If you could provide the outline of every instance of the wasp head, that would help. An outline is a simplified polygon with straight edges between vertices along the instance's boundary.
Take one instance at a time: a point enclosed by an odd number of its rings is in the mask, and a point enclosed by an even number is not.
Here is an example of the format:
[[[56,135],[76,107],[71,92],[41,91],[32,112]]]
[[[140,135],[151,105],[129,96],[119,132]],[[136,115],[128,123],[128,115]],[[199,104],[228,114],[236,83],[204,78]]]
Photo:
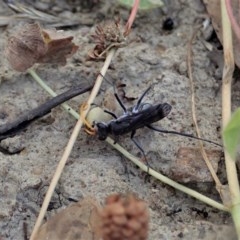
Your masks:
[[[109,126],[107,124],[100,122],[98,123],[96,123],[97,131],[98,135],[98,139],[101,140],[105,140],[109,134]]]

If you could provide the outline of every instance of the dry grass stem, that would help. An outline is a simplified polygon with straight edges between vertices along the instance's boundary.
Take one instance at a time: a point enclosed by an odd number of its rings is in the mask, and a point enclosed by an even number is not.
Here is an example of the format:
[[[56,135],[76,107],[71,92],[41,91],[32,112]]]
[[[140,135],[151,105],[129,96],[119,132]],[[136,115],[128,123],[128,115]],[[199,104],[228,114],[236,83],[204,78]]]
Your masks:
[[[30,239],[30,240],[34,240],[37,233],[41,225],[46,212],[53,193],[56,186],[63,170],[66,163],[71,153],[73,147],[83,123],[82,122],[82,118],[79,118],[73,130],[72,134],[66,147],[62,157],[57,167],[52,180],[49,187],[45,197],[39,214],[32,233]],[[87,102],[87,106],[82,113],[84,115],[81,117],[85,118],[89,110],[91,104],[94,100],[100,88],[103,78],[102,76],[104,76],[110,64],[116,50],[112,49],[113,50],[110,50],[104,63],[104,65],[101,71],[102,75],[98,75],[94,86]]]
[[[187,63],[189,80],[190,81],[191,95],[191,100],[192,116],[194,125],[196,129],[197,135],[197,137],[201,138],[200,130],[198,126],[196,114],[196,107],[194,85],[194,83],[192,71],[192,60],[193,62],[192,55],[192,45],[198,31],[199,31],[199,26],[193,33],[188,45]],[[218,177],[215,172],[213,167],[207,156],[206,152],[204,148],[203,143],[200,139],[199,141],[200,149],[204,160],[214,180],[216,185],[216,189],[218,190],[222,188],[222,185]]]
[[[222,129],[226,126],[229,121],[231,117],[231,89],[232,77],[234,69],[233,41],[232,37],[232,33],[230,21],[227,13],[226,4],[225,0],[221,0],[221,14],[222,18],[223,38],[224,60],[224,65],[222,81]],[[239,183],[237,173],[236,164],[234,160],[230,156],[226,150],[224,152],[226,169],[231,201],[231,212],[238,236],[240,239],[240,194]]]
[[[57,95],[50,87],[46,85],[44,81],[38,76],[34,70],[30,68],[30,69],[27,70],[27,71],[40,86],[44,89],[53,97],[57,96]],[[78,119],[79,115],[76,112],[76,111],[71,108],[67,103],[64,103],[60,105],[68,112],[76,118]]]
[[[130,16],[127,23],[125,27],[125,30],[124,35],[127,36],[130,32],[130,30],[136,16],[139,5],[140,0],[139,2],[139,0],[135,0]]]
[[[128,152],[122,147],[118,144],[114,144],[113,140],[109,138],[105,139],[109,144],[120,152],[127,158],[133,162],[135,164],[142,170],[157,179],[164,183],[193,197],[213,207],[223,211],[229,211],[229,209],[220,203],[217,202],[203,195],[196,191],[186,187],[172,180],[161,174],[150,168],[144,164],[137,158]]]

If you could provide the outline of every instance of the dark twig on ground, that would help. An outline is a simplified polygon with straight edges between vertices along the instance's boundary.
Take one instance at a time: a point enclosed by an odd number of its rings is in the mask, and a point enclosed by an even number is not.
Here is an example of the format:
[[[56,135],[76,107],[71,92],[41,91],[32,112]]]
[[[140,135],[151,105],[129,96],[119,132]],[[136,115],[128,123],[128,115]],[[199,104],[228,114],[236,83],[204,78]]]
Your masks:
[[[27,127],[30,123],[47,114],[51,112],[52,109],[70,99],[76,96],[84,93],[92,89],[92,86],[86,86],[83,84],[81,84],[77,86],[53,98],[36,108],[28,112],[23,114],[17,118],[17,119],[12,122],[4,124],[5,125],[0,126],[0,141],[9,137],[11,137],[15,135]],[[1,152],[1,147],[0,150]]]

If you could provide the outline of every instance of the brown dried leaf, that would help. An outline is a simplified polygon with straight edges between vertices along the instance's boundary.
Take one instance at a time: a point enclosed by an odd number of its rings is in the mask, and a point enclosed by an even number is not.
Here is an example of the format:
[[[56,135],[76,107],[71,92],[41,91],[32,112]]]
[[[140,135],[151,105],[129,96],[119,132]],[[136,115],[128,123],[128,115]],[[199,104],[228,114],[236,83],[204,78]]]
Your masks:
[[[47,52],[47,45],[43,40],[41,29],[39,25],[40,24],[34,23],[36,24],[28,24],[24,26],[24,29],[20,29],[16,34],[8,39],[7,48],[6,46],[5,54],[9,62],[13,69],[14,69],[21,72],[25,71],[35,63],[36,63],[38,58],[39,58]]]
[[[66,58],[71,57],[78,50],[78,46],[76,46],[73,42],[72,44],[73,37],[71,36],[65,37],[63,36],[63,32],[58,32],[55,30],[42,30],[43,35],[44,37],[44,41],[48,43],[47,44],[48,48],[46,54],[38,59],[38,63],[55,63],[63,65],[67,64],[66,63]]]
[[[55,30],[43,30],[37,22],[33,24],[27,24],[22,28],[13,36],[9,38],[5,53],[8,60],[13,69],[17,71],[23,72],[25,71],[36,63],[52,63],[64,65],[66,64],[66,58],[70,57],[77,51],[78,47],[72,42],[73,36],[67,36],[69,37],[63,36],[63,32],[58,32]]]
[[[39,231],[34,240],[43,240],[47,239],[56,240],[100,240],[99,231],[99,227],[98,225],[100,221],[99,210],[99,206],[95,199],[87,198],[83,200],[73,204],[61,211],[51,218],[43,225],[41,227]]]
[[[206,7],[208,13],[210,17],[214,28],[219,39],[222,44],[223,42],[222,31],[221,12],[221,6],[219,0],[203,0],[204,3]],[[238,67],[240,67],[240,54],[239,56],[240,48],[240,42],[235,33],[233,31],[233,42],[234,54],[235,62]],[[233,0],[231,1],[232,3],[233,9],[239,9],[239,1],[237,0]],[[237,21],[239,21],[239,15],[235,14],[235,17],[237,17]]]

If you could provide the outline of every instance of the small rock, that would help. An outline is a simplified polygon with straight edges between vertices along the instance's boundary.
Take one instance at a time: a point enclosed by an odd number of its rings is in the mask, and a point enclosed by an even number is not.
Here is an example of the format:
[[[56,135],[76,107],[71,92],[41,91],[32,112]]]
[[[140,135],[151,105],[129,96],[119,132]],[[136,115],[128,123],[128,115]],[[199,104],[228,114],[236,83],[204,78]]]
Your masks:
[[[179,64],[179,69],[178,69],[180,74],[182,75],[186,75],[187,71],[187,67],[186,62],[183,62]]]
[[[42,182],[41,178],[37,177],[30,177],[26,179],[21,185],[21,189],[25,190],[31,188],[38,189],[42,183]]]
[[[82,200],[76,203],[72,204],[63,210],[59,212],[51,218],[44,224],[40,228],[34,240],[55,239],[61,240],[72,239],[84,240],[89,239],[95,240],[100,239],[99,230],[99,224],[101,220],[99,213],[100,206],[96,200],[89,197]]]
[[[0,146],[1,144],[1,147],[5,149],[5,150],[11,154],[13,154],[21,152],[25,147],[25,142],[23,141],[21,136],[14,136],[16,137],[9,138],[2,140]]]
[[[44,167],[42,166],[37,166],[33,168],[31,172],[32,174],[37,175],[41,175],[43,173]]]
[[[146,63],[147,64],[152,65],[156,65],[160,63],[160,61],[158,57],[150,51],[142,51],[142,52],[138,54],[137,58],[142,61]]]
[[[174,161],[170,171],[171,172],[171,176],[175,181],[187,183],[192,182],[210,182],[214,181],[207,166],[202,156],[201,152],[199,148],[182,147],[178,149],[176,160]],[[219,150],[205,150],[215,172],[217,172],[218,166],[222,152]]]

